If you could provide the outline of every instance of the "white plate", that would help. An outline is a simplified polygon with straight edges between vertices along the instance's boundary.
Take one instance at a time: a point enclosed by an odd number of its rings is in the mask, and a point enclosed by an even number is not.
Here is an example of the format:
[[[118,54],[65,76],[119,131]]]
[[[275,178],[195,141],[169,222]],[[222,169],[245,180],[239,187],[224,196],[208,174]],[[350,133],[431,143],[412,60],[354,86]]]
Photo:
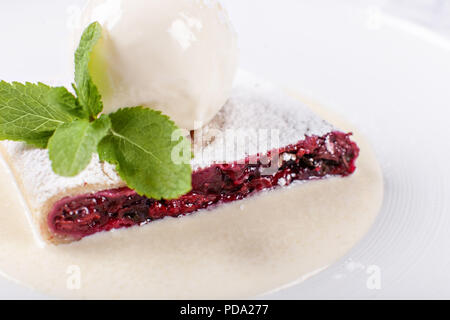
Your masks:
[[[447,162],[450,157],[450,127],[449,123],[450,91],[450,41],[411,23],[383,14],[351,1],[248,0],[244,1],[225,1],[239,34],[243,68],[297,90],[304,95],[341,114],[356,125],[373,143],[382,166],[385,180],[385,199],[382,211],[376,223],[364,240],[343,259],[325,271],[301,284],[266,296],[263,298],[450,298],[450,256],[447,251],[450,246],[450,170]],[[83,0],[36,1],[5,1],[0,4],[0,79],[40,81],[67,85],[71,77],[66,25],[68,4],[81,4]],[[29,298],[44,297],[39,294],[1,279],[0,284],[0,298]],[[373,288],[370,284],[379,274],[381,289]]]

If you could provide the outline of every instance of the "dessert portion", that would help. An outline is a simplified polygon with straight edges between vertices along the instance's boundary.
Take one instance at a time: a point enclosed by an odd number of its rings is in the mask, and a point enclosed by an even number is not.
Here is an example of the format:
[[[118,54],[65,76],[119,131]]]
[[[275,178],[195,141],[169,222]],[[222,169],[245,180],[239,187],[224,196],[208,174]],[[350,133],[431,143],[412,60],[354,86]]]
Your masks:
[[[354,172],[359,150],[348,134],[341,132],[321,119],[304,105],[286,95],[280,90],[269,83],[254,78],[245,73],[239,73],[229,101],[210,123],[194,133],[194,157],[191,162],[193,168],[192,181],[192,190],[187,194],[173,200],[157,200],[142,196],[126,186],[110,164],[100,162],[96,156],[85,171],[73,178],[60,177],[53,172],[46,150],[30,148],[16,142],[2,142],[2,148],[14,172],[29,205],[32,218],[44,239],[56,243],[70,242],[101,231],[144,224],[168,216],[175,217],[214,207],[223,203],[242,199],[260,191],[285,187],[296,181],[305,181],[333,176],[346,176]],[[229,133],[236,133],[231,139]]]
[[[245,198],[262,191],[285,187],[296,181],[306,181],[333,176],[346,176],[354,172],[359,150],[348,134],[341,132],[323,120],[306,107],[269,83],[242,72],[235,78],[237,67],[237,52],[236,37],[225,12],[217,0],[175,0],[153,1],[133,0],[122,1],[90,0],[80,19],[80,42],[75,54],[74,94],[64,87],[52,87],[42,84],[0,82],[0,137],[3,153],[14,173],[30,210],[30,219],[43,240],[57,244],[76,241],[98,232],[144,224],[167,217],[177,217]],[[187,140],[190,133],[192,144]]]
[[[263,293],[300,278],[305,279],[343,255],[362,235],[373,221],[382,199],[382,178],[377,162],[367,143],[356,133],[355,138],[364,151],[359,159],[359,150],[350,133],[344,132],[323,120],[304,105],[269,83],[240,71],[236,79],[236,39],[225,13],[217,0],[90,0],[80,20],[75,57],[75,79],[71,89],[37,84],[0,81],[0,155],[6,159],[28,208],[28,217],[41,245],[46,242],[56,244],[69,243],[97,233],[105,235],[82,240],[70,246],[41,249],[29,234],[21,216],[24,207],[7,177],[3,185],[2,220],[0,224],[0,241],[5,244],[0,253],[0,271],[12,278],[55,295],[100,298],[216,298],[245,297]],[[73,262],[93,275],[79,290],[67,291],[67,284],[59,278]],[[111,236],[107,230],[134,227]],[[3,180],[10,172],[0,170]],[[24,274],[18,263],[28,268]],[[354,173],[358,157],[358,173]]]

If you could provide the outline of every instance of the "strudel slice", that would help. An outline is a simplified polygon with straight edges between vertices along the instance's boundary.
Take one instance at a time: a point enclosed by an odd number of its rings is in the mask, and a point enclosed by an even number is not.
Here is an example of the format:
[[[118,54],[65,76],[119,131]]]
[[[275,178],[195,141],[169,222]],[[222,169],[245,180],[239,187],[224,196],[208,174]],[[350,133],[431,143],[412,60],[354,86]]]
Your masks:
[[[166,217],[176,217],[215,207],[224,203],[243,199],[263,190],[281,188],[294,182],[325,178],[329,176],[347,176],[354,172],[356,159],[359,153],[358,147],[350,138],[351,134],[341,132],[320,118],[300,102],[291,98],[272,85],[241,72],[237,78],[231,98],[218,115],[201,129],[192,134],[194,155],[192,160],[193,172],[192,191],[178,199],[168,200],[153,200],[137,194],[126,186],[116,173],[113,166],[100,162],[96,156],[87,169],[75,178],[64,178],[53,174],[47,151],[32,148],[20,143],[6,141],[0,144],[2,153],[13,172],[29,208],[30,217],[40,236],[46,241],[56,244],[71,242],[96,233],[113,229],[141,225]]]

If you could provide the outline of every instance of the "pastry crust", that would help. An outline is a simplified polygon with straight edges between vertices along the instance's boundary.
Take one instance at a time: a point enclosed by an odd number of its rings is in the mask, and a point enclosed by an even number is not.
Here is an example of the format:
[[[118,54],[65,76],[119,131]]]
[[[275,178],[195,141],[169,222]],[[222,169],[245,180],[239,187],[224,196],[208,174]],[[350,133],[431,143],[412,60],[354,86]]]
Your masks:
[[[215,118],[196,133],[202,139],[195,139],[192,165],[194,170],[209,166],[214,163],[221,163],[241,160],[256,153],[263,154],[273,149],[294,144],[308,136],[314,135],[321,136],[337,129],[326,122],[297,100],[289,97],[281,90],[269,83],[255,78],[242,71],[238,74],[232,94],[228,102]],[[0,143],[0,151],[11,169],[29,209],[30,220],[38,234],[47,242],[58,244],[72,241],[72,239],[57,237],[50,232],[47,221],[47,217],[56,202],[63,198],[117,188],[126,186],[110,164],[100,162],[96,154],[87,169],[75,178],[64,178],[53,173],[47,150],[36,149],[17,142],[6,141]],[[239,132],[239,137],[244,137],[249,146],[255,146],[256,150],[243,149],[238,146],[239,142],[235,141],[231,148],[224,140],[222,135],[232,131]],[[275,133],[278,139],[272,139]],[[270,133],[265,135],[260,132]]]
[[[110,173],[106,173],[104,168],[102,169],[104,177],[111,180],[97,183],[77,182],[68,183],[67,187],[58,192],[56,192],[45,200],[41,201],[35,194],[30,187],[30,181],[25,180],[27,176],[20,172],[20,166],[17,165],[18,158],[16,153],[11,151],[14,149],[19,150],[24,150],[17,152],[25,154],[28,148],[19,142],[0,142],[0,154],[3,158],[11,171],[27,207],[26,213],[36,236],[38,241],[50,242],[55,244],[68,243],[72,241],[71,239],[54,235],[50,232],[47,221],[47,217],[56,202],[66,197],[95,192],[102,190],[119,188],[127,185],[117,177],[110,178]],[[94,157],[92,161],[91,166],[98,164],[102,167],[106,165],[99,162],[98,158]],[[40,150],[42,153],[46,150]]]

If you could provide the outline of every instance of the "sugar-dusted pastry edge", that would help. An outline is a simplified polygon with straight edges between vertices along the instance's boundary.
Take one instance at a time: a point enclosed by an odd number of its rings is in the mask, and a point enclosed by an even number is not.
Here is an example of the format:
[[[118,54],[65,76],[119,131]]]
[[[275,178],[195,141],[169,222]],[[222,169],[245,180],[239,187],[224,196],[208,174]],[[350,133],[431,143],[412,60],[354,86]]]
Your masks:
[[[20,176],[14,166],[12,165],[11,158],[1,143],[0,144],[0,160],[10,176],[15,188],[19,194],[28,224],[29,224],[34,238],[39,247],[43,247],[46,245],[46,241],[43,239],[42,234],[37,228],[38,224],[35,218],[36,215],[32,213],[31,202],[29,198],[24,190],[23,186],[22,179],[19,178]]]
[[[1,159],[13,179],[13,182],[18,191],[24,207],[27,220],[31,228],[34,237],[37,243],[40,247],[44,247],[46,245],[46,241],[44,236],[45,232],[42,232],[42,225],[39,221],[38,217],[40,214],[39,210],[34,209],[31,201],[28,194],[25,190],[21,176],[17,171],[16,167],[14,166],[10,155],[5,148],[1,142],[0,144],[0,153]],[[47,231],[48,235],[51,232]]]
[[[17,167],[14,165],[10,155],[2,144],[0,142],[0,155],[11,174],[14,180],[14,182],[19,192],[24,205],[27,219],[32,229],[33,235],[41,248],[48,243],[58,244],[69,243],[73,241],[71,238],[59,237],[51,233],[48,226],[47,218],[53,207],[56,202],[64,198],[82,194],[86,194],[98,192],[106,189],[112,189],[124,187],[127,185],[123,182],[112,183],[107,185],[98,183],[99,184],[90,184],[86,183],[82,186],[76,186],[55,194],[39,206],[34,206],[32,201],[24,185],[23,176],[17,172]]]

